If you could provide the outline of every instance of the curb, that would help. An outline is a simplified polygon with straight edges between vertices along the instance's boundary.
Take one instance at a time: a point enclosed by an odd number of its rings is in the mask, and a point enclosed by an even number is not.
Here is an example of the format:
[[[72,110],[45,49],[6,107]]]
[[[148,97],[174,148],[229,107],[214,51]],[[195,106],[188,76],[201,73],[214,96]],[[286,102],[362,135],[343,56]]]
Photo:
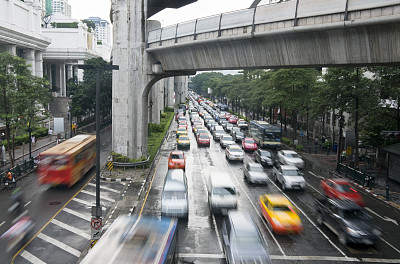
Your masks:
[[[134,179],[132,178],[110,178],[100,177],[100,180],[112,182],[130,181]]]

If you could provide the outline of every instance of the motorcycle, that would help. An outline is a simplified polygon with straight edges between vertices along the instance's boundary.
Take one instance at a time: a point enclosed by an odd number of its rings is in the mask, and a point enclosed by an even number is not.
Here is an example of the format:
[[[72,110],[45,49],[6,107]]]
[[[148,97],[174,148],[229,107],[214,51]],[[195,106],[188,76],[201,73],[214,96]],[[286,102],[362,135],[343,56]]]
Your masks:
[[[26,240],[30,237],[30,233],[31,233],[35,225],[33,221],[30,216],[22,216],[12,225],[10,229],[3,234],[0,238],[7,241],[7,249],[6,247],[7,252],[11,251],[11,250],[21,242],[27,241]]]
[[[4,181],[4,185],[7,189],[11,189],[16,187],[16,181],[14,177],[10,180],[8,180],[8,179]]]

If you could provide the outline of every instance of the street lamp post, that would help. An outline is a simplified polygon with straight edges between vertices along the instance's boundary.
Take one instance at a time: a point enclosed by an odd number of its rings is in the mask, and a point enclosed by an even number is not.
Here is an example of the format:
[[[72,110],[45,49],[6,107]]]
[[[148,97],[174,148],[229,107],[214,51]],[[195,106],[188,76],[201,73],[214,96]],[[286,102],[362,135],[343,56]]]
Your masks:
[[[339,169],[341,157],[341,152],[342,138],[344,122],[344,117],[341,115],[338,121],[339,123],[339,141],[337,149],[337,172],[340,172],[340,167]]]
[[[119,70],[119,65],[105,65],[102,67],[97,68],[92,65],[78,65],[78,69],[92,69],[97,71],[96,80],[96,94],[95,98],[96,104],[96,111],[95,115],[96,125],[96,206],[92,206],[92,218],[99,219],[101,219],[102,215],[102,209],[100,205],[100,146],[101,148],[100,139],[100,97],[101,75],[102,71],[107,70]],[[93,236],[92,239],[96,239]],[[101,231],[98,233],[101,234]]]
[[[152,123],[152,111],[153,101],[151,100],[149,104],[150,105],[149,109],[150,107],[150,114],[149,112],[150,119],[150,123]]]

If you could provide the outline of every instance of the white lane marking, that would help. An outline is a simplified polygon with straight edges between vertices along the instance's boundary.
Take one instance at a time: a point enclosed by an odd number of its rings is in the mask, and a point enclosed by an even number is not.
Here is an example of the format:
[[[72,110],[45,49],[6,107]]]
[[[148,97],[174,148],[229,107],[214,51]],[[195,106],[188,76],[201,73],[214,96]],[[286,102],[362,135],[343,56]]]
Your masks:
[[[39,233],[37,237],[38,237],[47,242],[54,245],[63,250],[77,257],[81,256],[81,252],[59,241],[46,235],[42,233]]]
[[[323,195],[323,194],[310,184],[306,182],[307,186],[311,187],[311,188],[320,194]]]
[[[396,248],[384,239],[381,237],[380,238],[381,240],[385,242],[385,243],[391,247],[396,251],[399,253],[400,253],[400,250]]]
[[[83,237],[84,238],[90,240],[91,236],[85,232],[85,230],[80,229],[64,223],[55,219],[54,219],[50,222],[52,223],[71,232]]]
[[[361,261],[364,262],[382,263],[400,263],[400,259],[385,259],[369,258],[361,258]]]
[[[91,206],[95,205],[91,202],[89,202],[75,197],[75,198],[72,199],[72,200],[80,203],[91,207]]]
[[[0,228],[5,222],[4,220],[0,225]]]
[[[310,171],[308,171],[309,173],[315,177],[319,178],[320,179],[324,179],[326,178],[318,175],[317,175]]]
[[[66,207],[62,210],[68,213],[76,216],[80,218],[90,222],[91,220],[91,216],[89,215],[82,214],[73,210],[70,209]]]
[[[219,259],[225,259],[225,255],[223,254],[210,254],[192,253],[178,253],[177,256],[179,258],[202,258]]]
[[[81,190],[81,193],[83,193],[96,197],[96,193],[90,192],[91,191]],[[111,198],[104,196],[100,196],[100,199],[107,200],[105,201],[115,202],[115,200]]]
[[[347,258],[347,255],[336,246],[326,235],[318,226],[316,226],[314,222],[305,214],[303,210],[299,209],[301,208],[297,206],[290,197],[289,197],[279,188],[278,187],[271,179],[270,181],[282,194],[283,195],[299,210],[307,219],[324,237],[328,240],[330,244],[340,252],[343,256]]]
[[[345,257],[325,256],[288,256],[274,255],[270,255],[271,260],[296,260],[300,261],[304,260],[311,261],[331,261],[350,262],[360,262],[360,260],[356,258],[350,257]]]
[[[100,185],[101,190],[102,189],[116,193],[118,193],[119,195],[120,191],[104,186]],[[91,186],[93,187],[96,187],[96,184],[92,183],[87,184]]]
[[[24,207],[28,206],[31,202],[30,200],[29,202],[27,202],[24,206]]]
[[[28,252],[29,251],[24,250],[21,254],[21,256],[30,262],[34,264],[46,264],[46,262],[44,262],[35,256]]]
[[[268,231],[271,236],[277,245],[279,249],[284,256],[286,256],[286,255],[281,246],[278,242],[276,238],[268,227],[264,220],[264,218],[260,215],[259,211],[256,207],[253,202],[250,198],[245,190],[235,175],[231,167],[227,161],[225,159],[225,161],[228,165],[228,167],[230,170],[233,176],[239,185],[245,195],[257,214],[260,218],[265,227]]]
[[[221,252],[223,252],[222,243],[217,226],[214,214],[213,215],[211,211],[210,213],[212,216],[214,228],[216,233],[217,239],[220,249]],[[203,187],[206,192],[207,195],[208,193],[208,191],[206,183],[202,172],[201,175],[202,180],[203,184]],[[202,170],[203,172],[203,167],[201,162],[200,159],[199,153],[197,150],[197,157],[200,163],[201,172]]]
[[[371,209],[367,207],[363,207],[367,210],[373,214],[377,216],[385,221],[391,222],[397,225],[398,227],[398,225],[397,221],[386,216],[382,216],[377,213]]]

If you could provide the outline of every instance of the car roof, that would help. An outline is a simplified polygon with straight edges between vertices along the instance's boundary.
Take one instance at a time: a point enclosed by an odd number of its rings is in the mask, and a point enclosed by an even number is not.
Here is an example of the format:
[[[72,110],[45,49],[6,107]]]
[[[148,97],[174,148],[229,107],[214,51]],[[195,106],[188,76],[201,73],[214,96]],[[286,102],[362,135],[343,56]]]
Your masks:
[[[278,205],[291,205],[290,201],[284,196],[280,194],[264,194],[263,197],[267,199],[273,206]]]
[[[237,145],[229,145],[228,148],[231,149],[242,149]]]
[[[296,166],[290,165],[281,165],[280,168],[281,166],[282,170],[299,170]]]
[[[249,162],[249,166],[252,167],[259,167],[263,168],[263,166],[261,164],[253,162]]]
[[[283,153],[287,154],[291,153],[289,154],[297,154],[297,152],[290,150],[281,150]]]
[[[171,151],[170,155],[173,154],[179,154],[177,155],[182,154],[182,155],[185,153],[181,150],[173,150],[175,151]]]
[[[233,226],[233,229],[236,234],[253,234],[258,235],[258,232],[255,224],[250,215],[246,212],[239,211],[235,210],[229,210],[228,212],[228,216]]]
[[[326,179],[329,180],[339,185],[350,185],[350,182],[348,180],[340,178],[334,178],[330,179]]]
[[[245,140],[255,140],[251,137],[247,137],[245,138],[243,139]]]

